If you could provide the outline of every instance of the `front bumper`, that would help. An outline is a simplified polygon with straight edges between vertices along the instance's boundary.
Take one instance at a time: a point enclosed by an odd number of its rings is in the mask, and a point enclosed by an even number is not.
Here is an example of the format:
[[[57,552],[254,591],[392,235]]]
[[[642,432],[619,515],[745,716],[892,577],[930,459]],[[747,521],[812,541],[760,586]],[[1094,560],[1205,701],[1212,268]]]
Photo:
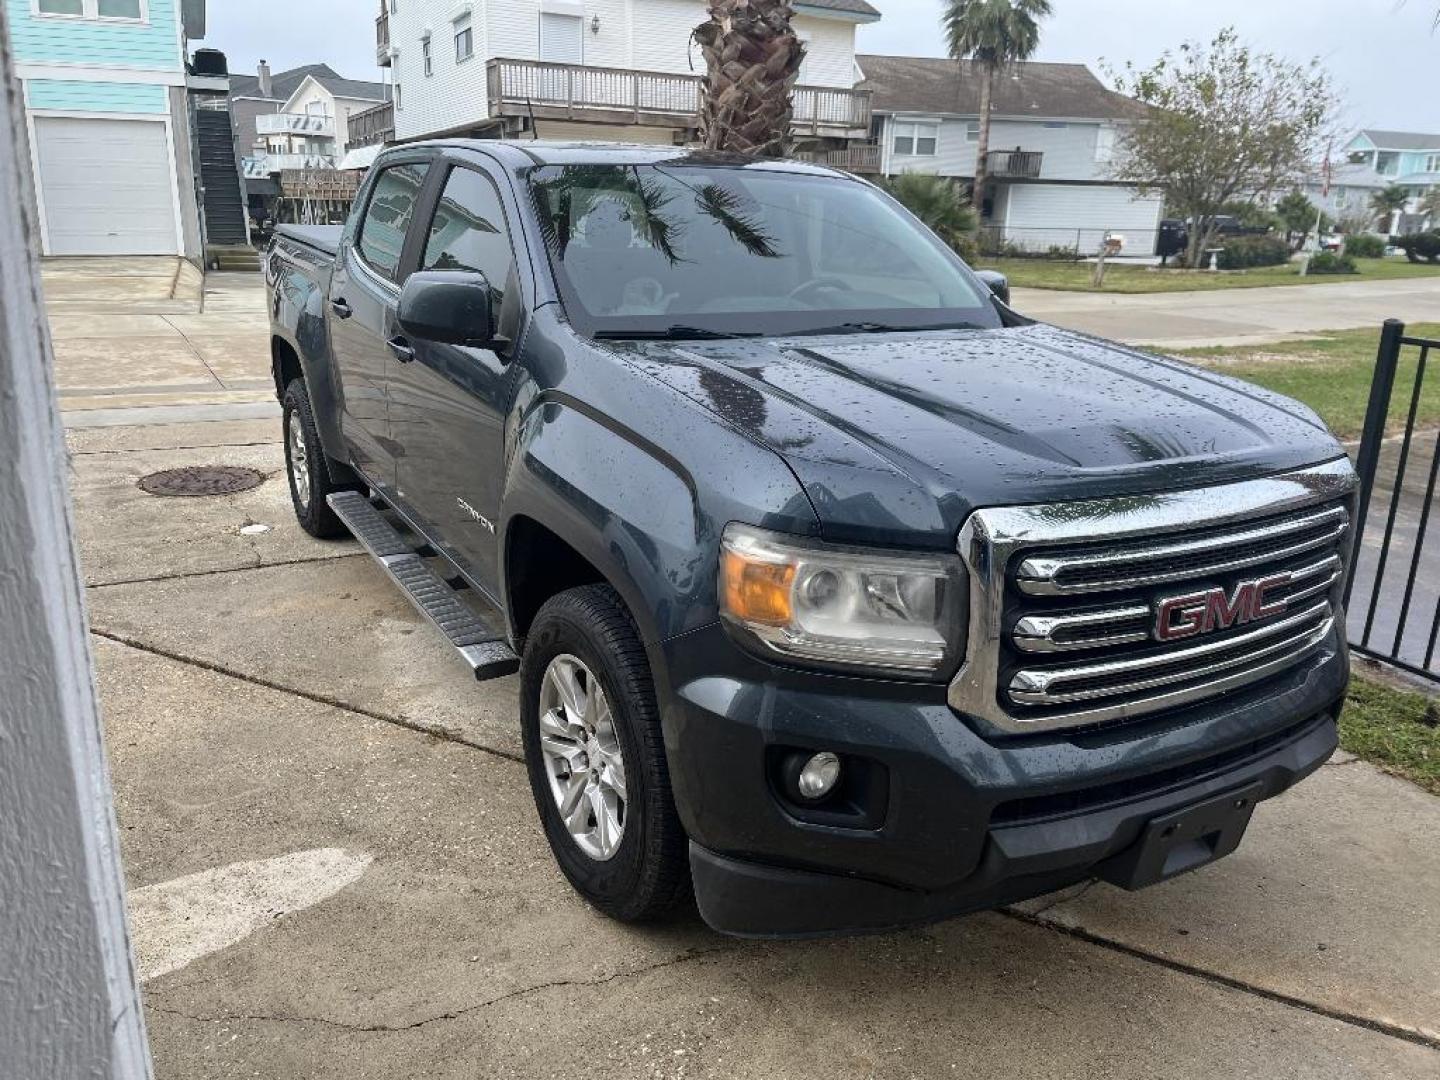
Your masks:
[[[658,683],[676,805],[692,842],[691,863],[697,901],[704,919],[718,931],[745,936],[799,936],[877,930],[1003,905],[1097,876],[1122,862],[1153,819],[1235,789],[1257,784],[1258,800],[1276,796],[1324,763],[1337,746],[1336,717],[1348,678],[1348,657],[1338,632],[1313,658],[1259,686],[1196,707],[1110,728],[1001,739],[951,711],[939,686],[818,675],[767,665],[743,653],[715,626],[666,643]],[[832,751],[873,762],[888,777],[881,819],[862,828],[799,819],[778,795],[763,763],[774,747]]]

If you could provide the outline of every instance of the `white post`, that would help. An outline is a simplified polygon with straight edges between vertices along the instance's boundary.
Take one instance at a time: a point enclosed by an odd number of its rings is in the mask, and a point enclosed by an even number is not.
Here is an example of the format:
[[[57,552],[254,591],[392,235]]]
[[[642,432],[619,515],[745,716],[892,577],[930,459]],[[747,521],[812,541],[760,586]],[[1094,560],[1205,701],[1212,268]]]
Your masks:
[[[54,393],[50,341],[40,301],[29,154],[19,82],[14,77],[6,9],[0,6],[0,242],[0,681],[0,1077],[102,1077],[114,1080],[149,1080],[151,1066],[127,929],[115,822],[92,671],[66,477],[66,456]]]

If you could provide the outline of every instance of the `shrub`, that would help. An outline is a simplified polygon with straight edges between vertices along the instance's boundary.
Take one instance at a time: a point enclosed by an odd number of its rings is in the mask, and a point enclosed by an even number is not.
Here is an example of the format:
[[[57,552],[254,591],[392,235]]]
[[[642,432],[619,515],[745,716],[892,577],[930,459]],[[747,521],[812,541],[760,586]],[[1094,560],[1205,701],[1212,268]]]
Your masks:
[[[969,259],[976,253],[976,230],[979,219],[958,185],[948,179],[925,173],[903,173],[883,182],[884,189],[962,256]]]
[[[1432,263],[1440,262],[1440,230],[1433,230],[1429,232],[1400,237],[1392,237],[1390,242],[1403,250],[1411,263],[1418,263],[1424,261]]]
[[[1290,258],[1289,245],[1280,237],[1267,235],[1234,237],[1225,241],[1218,259],[1218,267],[1223,270],[1231,270],[1265,266],[1284,265]]]
[[[1361,233],[1346,237],[1344,244],[1344,253],[1355,258],[1378,258],[1383,257],[1387,243],[1384,237],[1369,233]]]
[[[1314,275],[1330,275],[1355,274],[1359,272],[1353,257],[1348,254],[1336,254],[1332,252],[1321,252],[1314,255],[1310,260],[1307,273]]]

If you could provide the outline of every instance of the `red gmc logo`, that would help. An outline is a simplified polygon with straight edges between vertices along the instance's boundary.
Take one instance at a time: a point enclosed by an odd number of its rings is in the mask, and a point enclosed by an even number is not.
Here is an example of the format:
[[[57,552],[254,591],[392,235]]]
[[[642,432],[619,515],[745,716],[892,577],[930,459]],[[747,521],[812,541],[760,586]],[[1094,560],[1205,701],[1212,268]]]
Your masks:
[[[1284,598],[1268,600],[1267,593],[1292,582],[1292,573],[1286,572],[1267,577],[1238,583],[1232,594],[1219,587],[1207,591],[1166,598],[1157,602],[1154,635],[1159,641],[1171,641],[1204,634],[1279,615],[1287,609],[1288,601]]]

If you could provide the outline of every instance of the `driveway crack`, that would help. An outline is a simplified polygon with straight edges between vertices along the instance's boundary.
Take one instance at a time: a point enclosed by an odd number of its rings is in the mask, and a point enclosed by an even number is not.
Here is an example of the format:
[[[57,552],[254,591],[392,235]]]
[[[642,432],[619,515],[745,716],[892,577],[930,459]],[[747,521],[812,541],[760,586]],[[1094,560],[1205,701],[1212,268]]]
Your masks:
[[[357,1033],[389,1034],[415,1030],[434,1024],[458,1019],[509,1001],[555,989],[570,988],[590,988],[637,977],[736,950],[741,946],[737,944],[688,951],[677,956],[651,964],[619,971],[594,979],[558,979],[519,988],[473,1004],[439,1013],[403,1024],[359,1024],[321,1016],[295,1015],[276,1013],[222,1013],[201,1015],[155,1003],[150,999],[157,995],[153,990],[147,993],[146,1009],[202,1023],[240,1022],[317,1024]]]

